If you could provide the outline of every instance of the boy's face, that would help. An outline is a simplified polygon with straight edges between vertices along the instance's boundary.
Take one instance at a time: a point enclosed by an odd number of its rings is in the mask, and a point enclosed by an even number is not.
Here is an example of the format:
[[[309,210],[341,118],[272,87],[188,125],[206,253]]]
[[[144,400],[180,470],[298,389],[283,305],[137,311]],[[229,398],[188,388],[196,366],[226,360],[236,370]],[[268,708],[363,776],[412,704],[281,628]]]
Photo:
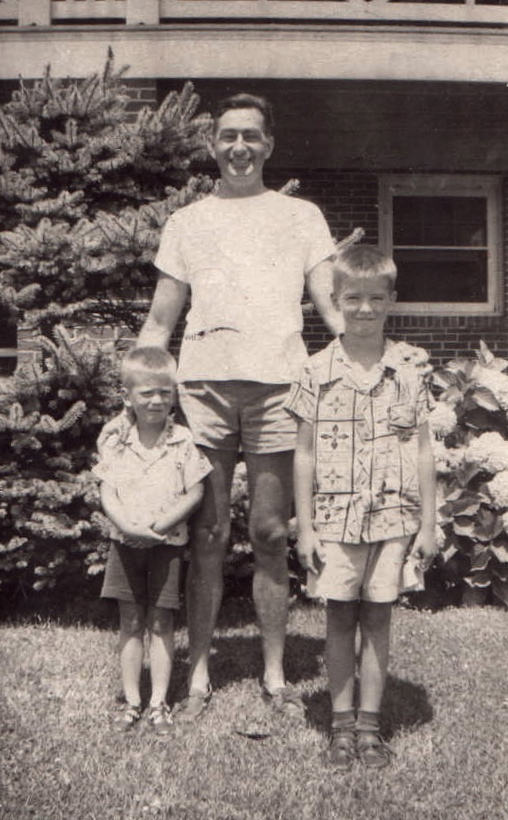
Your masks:
[[[391,285],[389,278],[385,276],[380,276],[370,279],[346,277],[341,278],[338,288],[332,295],[332,299],[337,309],[342,312],[346,334],[362,337],[370,337],[377,334],[382,333],[385,321],[391,307],[396,299],[396,294]]]
[[[138,423],[144,426],[158,426],[163,427],[175,401],[176,395],[176,386],[168,373],[139,373],[133,375],[132,383],[129,387],[124,389],[124,405],[134,412]]]

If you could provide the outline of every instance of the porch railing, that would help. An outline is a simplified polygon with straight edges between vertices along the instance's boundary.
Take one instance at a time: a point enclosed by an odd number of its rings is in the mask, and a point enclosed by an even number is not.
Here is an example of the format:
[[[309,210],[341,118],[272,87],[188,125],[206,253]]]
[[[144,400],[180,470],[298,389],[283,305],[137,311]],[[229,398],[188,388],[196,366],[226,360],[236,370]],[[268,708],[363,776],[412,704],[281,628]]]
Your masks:
[[[126,26],[154,26],[184,20],[265,20],[356,21],[376,23],[404,22],[431,23],[438,25],[508,25],[508,0],[409,0],[0,0],[0,26],[58,27],[68,25],[116,24]]]

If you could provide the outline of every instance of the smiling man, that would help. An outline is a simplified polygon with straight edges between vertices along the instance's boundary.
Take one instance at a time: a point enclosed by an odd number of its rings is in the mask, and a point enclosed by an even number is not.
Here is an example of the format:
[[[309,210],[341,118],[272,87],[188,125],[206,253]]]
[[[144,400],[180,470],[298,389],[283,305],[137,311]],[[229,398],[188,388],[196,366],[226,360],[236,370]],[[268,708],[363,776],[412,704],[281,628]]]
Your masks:
[[[190,292],[191,300],[179,362],[180,401],[196,442],[204,449],[214,468],[207,481],[204,500],[195,520],[187,593],[187,606],[190,648],[189,696],[179,708],[180,720],[194,720],[204,711],[212,695],[207,662],[222,594],[222,567],[230,536],[230,494],[234,468],[240,450],[246,461],[250,498],[249,532],[255,558],[253,593],[262,639],[264,666],[262,695],[277,711],[302,714],[301,698],[284,682],[283,655],[288,599],[286,535],[292,500],[292,466],[296,424],[283,408],[289,386],[307,356],[302,337],[301,299],[305,283],[314,303],[333,333],[338,332],[340,319],[331,304],[332,278],[331,261],[336,249],[321,211],[312,203],[266,189],[262,171],[274,148],[273,115],[266,99],[242,93],[219,103],[208,149],[219,167],[221,179],[218,192],[179,210],[167,221],[155,263],[160,275],[151,308],[138,343],[166,347]]]

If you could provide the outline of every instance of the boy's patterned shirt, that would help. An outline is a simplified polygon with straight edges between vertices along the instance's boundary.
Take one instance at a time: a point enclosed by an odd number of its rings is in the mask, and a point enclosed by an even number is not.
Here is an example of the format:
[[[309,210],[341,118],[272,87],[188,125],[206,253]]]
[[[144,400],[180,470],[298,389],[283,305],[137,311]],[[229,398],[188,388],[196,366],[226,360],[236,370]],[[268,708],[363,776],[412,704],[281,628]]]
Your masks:
[[[298,418],[314,426],[314,521],[320,536],[347,543],[374,542],[415,533],[420,526],[420,501],[418,471],[418,428],[426,421],[432,398],[424,378],[431,370],[425,350],[407,344],[386,340],[384,356],[369,375],[359,371],[348,357],[338,337],[326,348],[310,358],[298,382],[293,385],[285,408]]]

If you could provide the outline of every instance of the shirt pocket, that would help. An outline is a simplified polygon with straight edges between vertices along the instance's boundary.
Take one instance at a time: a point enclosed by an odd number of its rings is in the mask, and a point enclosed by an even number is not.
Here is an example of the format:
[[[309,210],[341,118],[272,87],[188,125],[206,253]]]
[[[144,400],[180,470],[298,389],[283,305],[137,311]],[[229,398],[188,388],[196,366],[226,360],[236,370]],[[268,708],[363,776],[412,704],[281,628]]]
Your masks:
[[[398,404],[397,403],[392,405],[388,408],[388,415],[389,427],[395,431],[407,431],[413,428],[414,429],[417,427],[416,408],[406,403]]]

